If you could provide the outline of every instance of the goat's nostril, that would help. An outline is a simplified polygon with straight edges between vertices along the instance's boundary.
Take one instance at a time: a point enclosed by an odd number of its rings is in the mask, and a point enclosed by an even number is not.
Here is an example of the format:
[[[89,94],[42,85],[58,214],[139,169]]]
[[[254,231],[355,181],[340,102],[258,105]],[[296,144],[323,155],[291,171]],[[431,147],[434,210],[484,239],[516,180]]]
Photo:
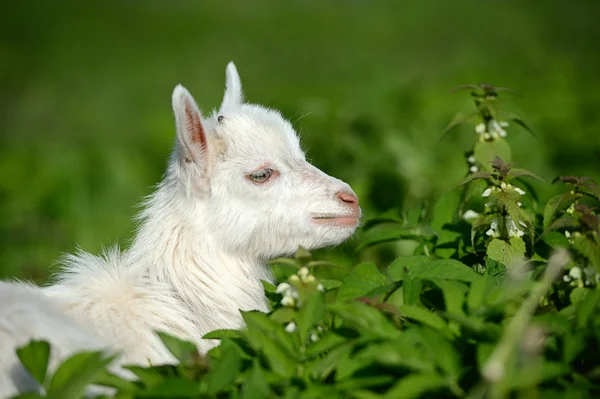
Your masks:
[[[357,205],[358,203],[358,199],[356,195],[352,193],[344,192],[338,192],[336,195],[338,199],[339,199],[343,202],[350,204]]]

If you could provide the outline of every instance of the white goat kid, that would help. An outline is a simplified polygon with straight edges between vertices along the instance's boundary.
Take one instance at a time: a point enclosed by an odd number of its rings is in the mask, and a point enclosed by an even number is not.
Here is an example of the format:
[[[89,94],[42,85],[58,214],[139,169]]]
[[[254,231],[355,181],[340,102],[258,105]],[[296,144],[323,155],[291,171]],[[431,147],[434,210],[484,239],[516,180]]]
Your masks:
[[[180,85],[174,89],[172,101],[177,131],[175,148],[163,181],[148,200],[140,218],[140,226],[131,248],[123,252],[113,249],[99,257],[84,253],[68,256],[54,286],[39,288],[19,283],[0,283],[0,395],[19,391],[27,379],[14,354],[14,349],[32,339],[46,339],[53,345],[53,363],[79,349],[111,348],[123,352],[119,363],[160,364],[175,361],[154,333],[158,330],[195,342],[203,353],[217,343],[201,339],[205,333],[217,329],[243,327],[240,310],[268,310],[261,280],[274,280],[265,262],[271,258],[292,253],[300,246],[311,249],[339,244],[354,233],[360,217],[359,201],[348,184],[329,176],[307,162],[294,129],[278,112],[243,102],[240,80],[234,64],[227,66],[226,91],[219,111],[205,120],[188,91]]]

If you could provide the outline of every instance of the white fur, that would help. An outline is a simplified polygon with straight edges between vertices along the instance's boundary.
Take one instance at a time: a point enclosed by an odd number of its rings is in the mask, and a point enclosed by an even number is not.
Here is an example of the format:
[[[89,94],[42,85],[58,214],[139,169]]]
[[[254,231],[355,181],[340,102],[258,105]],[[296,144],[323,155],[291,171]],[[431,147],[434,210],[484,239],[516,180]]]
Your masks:
[[[19,283],[0,283],[0,397],[35,387],[17,361],[13,350],[33,338],[50,340],[53,348],[53,364],[79,349],[109,348],[122,351],[119,363],[153,364],[170,363],[175,361],[154,333],[158,330],[195,342],[203,353],[218,342],[201,339],[203,335],[215,329],[243,327],[239,309],[268,311],[261,280],[274,281],[266,262],[273,257],[292,254],[300,245],[309,249],[339,244],[354,232],[360,216],[360,210],[350,187],[307,163],[293,128],[277,111],[243,103],[240,79],[234,65],[230,63],[227,68],[226,92],[220,110],[204,120],[190,94],[180,85],[173,91],[173,103],[177,132],[176,144],[165,177],[139,217],[140,227],[131,247],[124,252],[115,247],[98,257],[82,252],[67,257],[54,285],[39,288]],[[265,183],[252,182],[247,175],[267,167],[277,172]],[[315,221],[314,216],[333,218]],[[337,196],[345,192],[345,201]]]

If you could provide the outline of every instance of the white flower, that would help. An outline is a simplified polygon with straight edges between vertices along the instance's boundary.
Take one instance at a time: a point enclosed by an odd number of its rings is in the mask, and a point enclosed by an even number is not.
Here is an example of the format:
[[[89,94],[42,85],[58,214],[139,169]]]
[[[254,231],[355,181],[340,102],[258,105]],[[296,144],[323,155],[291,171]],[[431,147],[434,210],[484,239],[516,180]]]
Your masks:
[[[563,277],[563,281],[566,282],[570,282],[571,280],[571,279],[568,275],[564,275]]]
[[[289,333],[293,333],[296,329],[296,324],[294,322],[290,322],[285,328],[285,331]]]
[[[475,130],[477,134],[481,134],[485,133],[486,129],[486,127],[484,123],[481,123],[475,126]]]
[[[319,339],[318,335],[314,333],[311,333],[310,338],[311,341],[314,342],[318,341]]]
[[[467,162],[471,164],[475,164],[476,160],[474,156],[472,155],[467,158]]]
[[[317,290],[321,292],[325,292],[325,289],[323,285],[319,283],[316,288]]]
[[[279,294],[286,292],[292,288],[289,284],[284,282],[278,285],[275,292]]]
[[[494,237],[499,237],[498,224],[497,220],[492,220],[491,224],[490,225],[490,229],[486,231],[486,235]]]
[[[305,282],[308,283],[310,283],[316,281],[315,277],[313,275],[309,275],[305,278]]]
[[[522,205],[522,203],[521,202],[517,202],[518,207],[521,207]]]
[[[302,267],[297,273],[297,274],[303,282],[306,279],[309,274],[309,269],[306,267]]]
[[[501,127],[505,128],[509,126],[509,123],[505,121],[500,121],[499,124]]]
[[[280,303],[284,306],[287,306],[292,307],[295,305],[295,301],[293,297],[291,296],[284,296]]]
[[[518,187],[514,187],[514,190],[521,195],[525,195],[526,193],[526,192]]]
[[[566,238],[569,238],[567,239],[571,238],[571,233],[569,231],[565,231],[564,233]]]
[[[509,237],[521,237],[525,234],[524,233],[523,231],[519,229],[513,220],[510,216],[507,216],[505,220],[506,220],[506,226],[508,233]],[[519,220],[519,224],[526,226],[525,224],[520,221]]]
[[[300,280],[299,276],[295,274],[293,275],[291,275],[288,279],[288,281],[293,282],[299,282]]]
[[[492,188],[488,188],[482,193],[482,197],[489,197],[492,192]]]
[[[507,187],[507,184],[504,182],[501,183],[501,188],[504,189]]]
[[[463,215],[463,219],[467,220],[472,219],[479,217],[479,213],[476,212],[472,210],[466,210]]]
[[[489,140],[493,137],[488,133],[484,133],[483,136],[485,140]]]
[[[571,269],[569,272],[569,276],[575,280],[580,280],[582,275],[582,272],[580,268],[576,266],[572,268]]]
[[[502,124],[497,122],[496,120],[492,120],[489,124],[488,128],[490,132],[495,133],[501,137],[505,137],[507,136],[507,132],[503,129]]]
[[[469,168],[470,172],[474,173],[478,171],[479,170],[477,166],[474,165]]]

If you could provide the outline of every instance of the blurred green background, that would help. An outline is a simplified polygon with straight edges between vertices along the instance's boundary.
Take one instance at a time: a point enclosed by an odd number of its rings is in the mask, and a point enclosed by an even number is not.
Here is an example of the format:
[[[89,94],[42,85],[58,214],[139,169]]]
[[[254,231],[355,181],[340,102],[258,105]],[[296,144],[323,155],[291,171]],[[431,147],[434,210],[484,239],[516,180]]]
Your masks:
[[[438,144],[441,132],[456,112],[473,110],[468,93],[449,93],[455,85],[481,82],[510,87],[523,95],[508,98],[508,108],[523,116],[540,138],[536,139],[516,127],[508,130],[514,161],[550,181],[557,173],[600,177],[600,30],[598,1],[403,1],[385,2],[350,0],[298,1],[200,1],[11,2],[3,5],[0,20],[0,277],[19,276],[43,282],[60,253],[73,251],[77,245],[94,253],[116,241],[126,246],[134,226],[135,205],[159,181],[175,135],[170,100],[172,88],[180,81],[191,91],[206,114],[221,103],[227,61],[236,61],[248,100],[280,109],[298,129],[309,158],[321,169],[350,183],[359,195],[366,218],[391,208],[407,209],[451,190],[467,171],[463,154],[474,142],[473,128],[459,128]],[[336,250],[319,254],[347,264],[356,261],[355,239]],[[538,184],[541,198],[547,198],[556,187]]]

